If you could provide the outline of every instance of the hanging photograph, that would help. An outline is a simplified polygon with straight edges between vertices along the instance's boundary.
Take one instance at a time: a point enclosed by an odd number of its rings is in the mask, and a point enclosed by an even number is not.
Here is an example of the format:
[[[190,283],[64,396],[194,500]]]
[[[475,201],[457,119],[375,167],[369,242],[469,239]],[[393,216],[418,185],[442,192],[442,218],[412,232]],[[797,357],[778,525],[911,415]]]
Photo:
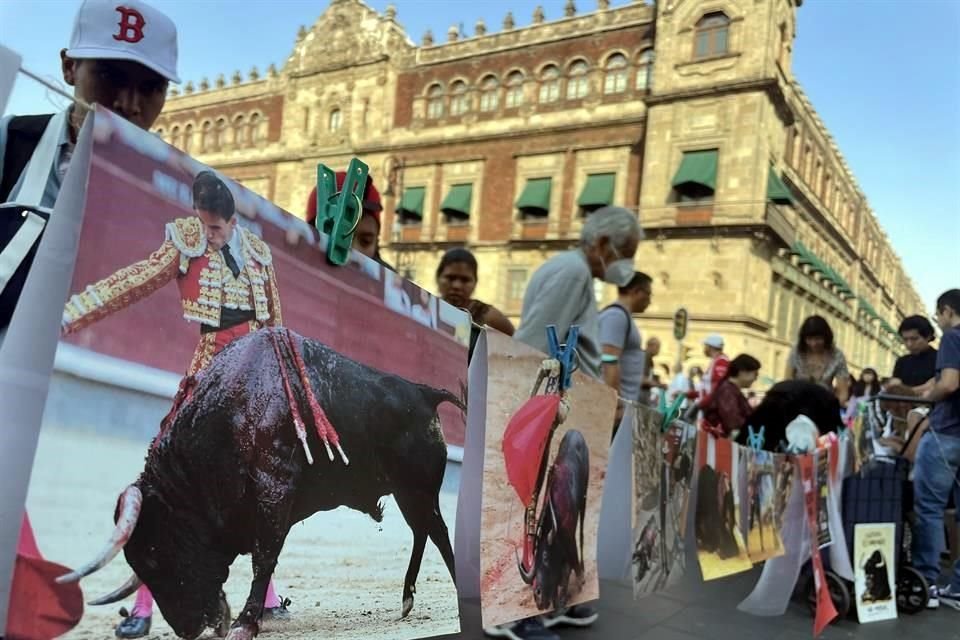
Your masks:
[[[747,457],[747,489],[746,494],[747,510],[747,550],[752,563],[758,563],[784,554],[784,549],[780,534],[780,521],[782,517],[782,510],[778,513],[778,486],[780,486],[782,469],[777,467],[774,454],[768,451],[744,449]]]
[[[481,614],[484,627],[510,622],[599,598],[597,567],[597,533],[610,438],[610,427],[616,412],[616,395],[610,388],[577,371],[571,375],[572,386],[561,395],[556,392],[559,369],[542,368],[546,355],[496,332],[488,332],[488,380],[481,530]]]
[[[232,180],[106,111],[97,108],[84,220],[70,294],[63,309],[62,334],[26,506],[43,556],[75,570],[66,583],[79,583],[88,602],[98,597],[100,606],[88,606],[72,638],[111,638],[117,625],[149,627],[151,637],[194,637],[235,627],[229,638],[250,639],[262,614],[261,631],[272,638],[411,639],[460,631],[451,545],[464,431],[469,317],[355,251],[342,267],[328,262],[325,235]],[[390,284],[405,291],[415,304],[390,306]]]
[[[687,510],[695,459],[696,429],[693,425],[677,420],[663,433],[663,416],[651,408],[644,406],[637,406],[634,430],[634,542],[632,558],[634,593],[636,598],[667,589],[679,582],[686,570],[686,553],[685,538]]]
[[[740,500],[738,488],[740,475],[740,448],[727,438],[718,439],[702,430],[698,434],[696,457],[698,462],[697,491],[695,528],[699,562],[704,580],[711,580],[750,570],[752,566],[743,537],[740,519]]]

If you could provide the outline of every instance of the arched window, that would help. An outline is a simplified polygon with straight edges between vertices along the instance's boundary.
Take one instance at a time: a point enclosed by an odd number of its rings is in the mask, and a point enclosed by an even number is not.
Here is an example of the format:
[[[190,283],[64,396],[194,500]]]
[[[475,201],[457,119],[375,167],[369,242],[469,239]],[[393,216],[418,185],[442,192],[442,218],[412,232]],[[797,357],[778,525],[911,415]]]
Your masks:
[[[212,150],[214,147],[214,136],[213,123],[209,121],[202,122],[202,125],[201,151],[206,152]]]
[[[179,148],[182,145],[180,128],[181,127],[174,125],[171,130],[170,140],[170,144],[175,147]]]
[[[233,120],[234,136],[234,143],[236,146],[240,146],[244,144],[246,139],[246,129],[244,115],[239,115]]]
[[[427,114],[428,118],[434,119],[442,117],[444,113],[443,90],[439,84],[434,84],[429,89],[427,95]]]
[[[216,125],[216,149],[222,149],[228,145],[227,130],[227,123],[225,118],[218,118]]]
[[[258,144],[260,137],[260,131],[259,131],[261,119],[260,114],[255,113],[250,116],[249,125],[249,142],[252,146]]]
[[[623,93],[627,87],[627,58],[621,54],[617,53],[608,57],[606,64],[604,84],[604,92],[606,95]]]
[[[341,127],[342,123],[342,118],[341,109],[335,108],[330,112],[328,122],[328,128],[330,132],[334,132],[338,131]]]
[[[452,116],[462,115],[469,110],[467,91],[467,86],[465,82],[461,81],[455,81],[451,87],[451,91],[450,112]]]
[[[578,60],[569,66],[568,75],[566,97],[569,101],[585,97],[589,91],[587,74],[588,66],[584,60]]]
[[[541,83],[539,91],[539,102],[544,104],[554,102],[559,99],[560,85],[560,72],[558,67],[554,65],[549,65],[541,71],[540,78]]]
[[[499,102],[499,83],[495,77],[491,75],[484,78],[481,85],[480,108],[481,112],[490,112],[497,110]]]
[[[191,147],[193,135],[193,124],[187,124],[184,129],[184,135],[182,149],[184,152],[189,153]]]
[[[164,139],[165,135],[165,131],[162,127],[160,128],[159,128],[154,132],[156,136],[160,138],[160,139]]]
[[[639,90],[649,90],[652,85],[653,62],[654,50],[651,48],[641,52],[638,58],[636,81],[636,88]]]
[[[522,72],[518,71],[513,71],[507,76],[506,85],[506,95],[505,99],[507,108],[514,108],[520,106],[523,102],[523,90],[524,76]]]
[[[704,15],[698,22],[695,31],[695,46],[694,57],[698,59],[723,55],[728,52],[728,40],[730,20],[723,12],[715,12]]]

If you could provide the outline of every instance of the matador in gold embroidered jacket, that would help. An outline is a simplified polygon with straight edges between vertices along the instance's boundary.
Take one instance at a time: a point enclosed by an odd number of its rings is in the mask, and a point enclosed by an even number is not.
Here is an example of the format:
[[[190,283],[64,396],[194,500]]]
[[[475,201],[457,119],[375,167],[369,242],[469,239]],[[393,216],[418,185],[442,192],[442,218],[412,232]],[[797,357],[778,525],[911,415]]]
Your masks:
[[[73,333],[152,294],[176,278],[179,287],[184,316],[187,321],[200,323],[201,338],[186,375],[192,375],[203,369],[220,350],[236,338],[266,326],[282,325],[281,309],[271,251],[268,245],[252,233],[238,225],[229,244],[239,249],[241,267],[235,276],[223,253],[208,244],[201,220],[196,217],[178,218],[166,226],[166,237],[161,247],[147,259],[121,269],[70,297],[65,306],[63,317],[64,334]]]

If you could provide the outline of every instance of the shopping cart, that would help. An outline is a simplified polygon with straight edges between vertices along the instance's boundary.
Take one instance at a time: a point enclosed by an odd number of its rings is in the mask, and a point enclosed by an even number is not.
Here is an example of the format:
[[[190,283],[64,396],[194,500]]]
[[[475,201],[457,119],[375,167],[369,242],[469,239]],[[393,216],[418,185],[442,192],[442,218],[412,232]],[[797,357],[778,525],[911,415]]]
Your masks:
[[[902,446],[897,446],[891,438],[898,431],[894,425],[899,418],[883,407],[887,403],[899,403],[928,406],[933,404],[916,397],[885,394],[881,393],[865,401],[862,424],[854,443],[860,452],[861,466],[858,471],[844,479],[842,489],[842,515],[845,539],[852,561],[855,528],[857,524],[880,523],[891,523],[895,525],[896,574],[896,597],[898,610],[909,615],[925,610],[929,596],[929,586],[925,578],[910,565],[911,528],[913,492],[910,477],[910,462],[902,454],[921,430],[922,422],[905,436]],[[851,610],[853,585],[832,571],[826,570],[827,584],[839,618],[845,617]],[[816,595],[812,578],[808,584],[806,597],[813,611],[816,606]]]

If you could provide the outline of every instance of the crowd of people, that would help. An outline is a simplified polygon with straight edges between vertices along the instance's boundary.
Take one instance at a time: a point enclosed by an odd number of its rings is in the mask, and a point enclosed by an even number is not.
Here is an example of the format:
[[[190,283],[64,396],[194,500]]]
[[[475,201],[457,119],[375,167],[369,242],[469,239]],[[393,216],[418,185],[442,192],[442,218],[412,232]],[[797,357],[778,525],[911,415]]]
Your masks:
[[[734,438],[743,430],[757,398],[750,391],[761,371],[761,362],[749,353],[728,357],[723,336],[711,335],[702,340],[703,354],[709,361],[705,370],[693,367],[685,375],[682,364],[653,366],[661,345],[655,336],[645,341],[634,317],[647,309],[653,296],[653,278],[635,268],[635,256],[643,233],[636,213],[610,205],[594,212],[585,219],[577,247],[554,256],[537,269],[526,288],[518,328],[497,307],[474,298],[479,272],[476,258],[465,248],[453,248],[444,255],[436,272],[436,290],[445,301],[468,312],[477,326],[489,326],[542,351],[547,351],[546,325],[555,325],[561,337],[574,325],[581,327],[577,350],[580,371],[614,387],[622,401],[611,432],[615,432],[626,401],[649,405],[663,395],[670,399],[683,397],[705,429],[719,437]],[[954,568],[950,585],[938,587],[940,553],[944,547],[944,511],[960,486],[960,289],[952,289],[938,299],[934,317],[942,332],[939,351],[932,347],[937,333],[924,315],[907,317],[898,330],[907,351],[884,380],[873,367],[854,377],[826,319],[812,315],[802,323],[783,378],[809,381],[830,390],[842,405],[848,422],[855,416],[860,402],[886,388],[906,389],[933,409],[913,411],[909,426],[926,431],[916,448],[914,479],[916,520],[913,563],[931,582],[931,607],[944,603],[960,610],[960,562]],[[6,117],[0,123],[0,202],[14,202],[23,196],[26,169],[47,130],[56,145],[37,206],[51,208],[56,200],[90,103],[99,103],[147,131],[162,111],[169,82],[177,82],[176,28],[167,17],[141,0],[126,0],[124,11],[148,16],[151,29],[126,37],[126,30],[117,35],[117,8],[111,3],[91,1],[84,3],[77,17],[70,48],[60,51],[64,82],[73,87],[76,100],[61,116]],[[590,626],[599,615],[590,605],[581,605],[486,630],[488,635],[513,639],[555,640],[554,626]],[[383,205],[372,179],[368,178],[361,203],[363,212],[354,236],[354,249],[385,265],[379,243]],[[145,591],[116,630],[117,637],[134,638],[149,634],[152,602]],[[22,256],[0,307],[0,343],[33,258]],[[617,301],[600,310],[593,285],[598,280],[617,286]],[[286,616],[288,601],[280,598],[270,586],[265,615]],[[315,192],[306,205],[308,220],[317,216]],[[345,176],[337,174],[338,188]]]

